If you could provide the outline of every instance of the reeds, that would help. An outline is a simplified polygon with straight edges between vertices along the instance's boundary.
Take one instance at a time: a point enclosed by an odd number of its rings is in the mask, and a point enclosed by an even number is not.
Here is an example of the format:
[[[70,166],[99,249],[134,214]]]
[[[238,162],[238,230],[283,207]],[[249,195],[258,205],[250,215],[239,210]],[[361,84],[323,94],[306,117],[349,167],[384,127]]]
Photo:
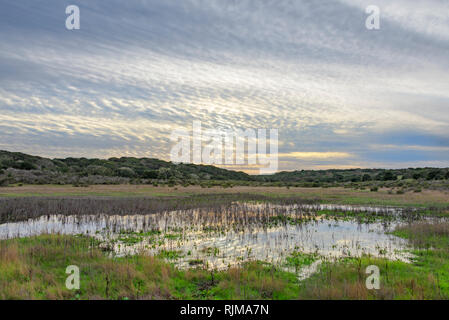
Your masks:
[[[449,221],[443,221],[440,219],[434,219],[432,220],[428,220],[405,224],[404,224],[395,228],[395,233],[404,237],[408,239],[415,247],[422,248],[428,248],[432,247],[441,249],[445,249],[449,252]]]
[[[267,196],[247,193],[239,194],[209,194],[173,197],[134,197],[130,198],[108,197],[31,197],[5,198],[0,198],[0,223],[23,221],[40,217],[46,215],[96,215],[100,214],[111,215],[133,215],[138,214],[142,215],[175,210],[184,210],[196,208],[208,208],[212,209],[235,202],[264,202],[268,201],[281,204],[310,204],[315,202],[312,200],[305,200],[300,197],[282,198],[272,198]]]

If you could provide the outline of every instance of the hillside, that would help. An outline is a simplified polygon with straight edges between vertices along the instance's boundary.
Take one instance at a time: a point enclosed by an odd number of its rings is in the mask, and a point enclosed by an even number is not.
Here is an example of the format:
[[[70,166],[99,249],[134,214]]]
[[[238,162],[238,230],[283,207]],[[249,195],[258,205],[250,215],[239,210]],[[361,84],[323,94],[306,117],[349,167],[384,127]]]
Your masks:
[[[345,169],[315,170],[287,171],[280,172],[269,176],[259,176],[259,179],[269,182],[311,182],[324,183],[347,182],[387,181],[404,180],[410,179],[419,180],[442,180],[449,179],[449,168],[409,168],[407,169]]]
[[[158,159],[125,157],[104,159],[71,158],[61,159],[50,159],[16,152],[0,151],[0,184],[13,183],[46,184],[50,183],[63,184],[89,183],[94,184],[113,184],[134,182],[135,183],[147,183],[154,180],[169,181],[231,180],[240,181],[250,181],[254,179],[246,173],[228,170],[206,165],[182,164],[176,164]]]
[[[306,186],[330,186],[352,184],[354,183],[368,185],[374,182],[394,182],[400,185],[401,181],[414,181],[413,185],[419,185],[419,182],[442,181],[445,185],[449,180],[449,168],[372,169],[318,170],[285,171],[270,175],[251,176],[243,172],[228,170],[206,165],[184,164],[176,164],[158,159],[125,157],[104,159],[71,158],[59,159],[50,159],[16,152],[0,151],[0,185],[6,185],[18,183],[35,184],[119,184],[127,183],[144,184],[201,184],[209,181],[209,186],[213,180],[218,184],[231,181],[235,184],[260,184]]]

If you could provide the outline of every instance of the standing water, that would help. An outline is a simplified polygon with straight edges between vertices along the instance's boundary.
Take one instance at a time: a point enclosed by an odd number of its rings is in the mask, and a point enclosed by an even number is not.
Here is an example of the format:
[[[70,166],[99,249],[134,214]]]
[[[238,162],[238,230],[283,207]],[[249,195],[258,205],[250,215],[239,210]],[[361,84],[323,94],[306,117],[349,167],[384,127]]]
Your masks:
[[[140,253],[158,255],[169,260],[179,267],[184,268],[200,265],[212,269],[221,270],[251,260],[259,260],[286,267],[286,259],[293,253],[309,254],[318,257],[303,274],[303,278],[316,268],[318,263],[323,259],[360,256],[364,254],[396,260],[408,261],[411,255],[405,251],[406,241],[387,233],[399,223],[400,209],[322,205],[283,205],[235,203],[231,205],[213,209],[198,209],[164,212],[146,215],[74,215],[70,216],[58,215],[51,215],[20,222],[0,224],[0,239],[31,236],[43,234],[80,234],[93,236],[100,241],[100,247],[109,251],[114,256],[122,256]],[[370,223],[362,223],[355,218],[349,219],[345,216],[325,215],[322,210],[341,211],[348,213],[358,213],[370,218]]]

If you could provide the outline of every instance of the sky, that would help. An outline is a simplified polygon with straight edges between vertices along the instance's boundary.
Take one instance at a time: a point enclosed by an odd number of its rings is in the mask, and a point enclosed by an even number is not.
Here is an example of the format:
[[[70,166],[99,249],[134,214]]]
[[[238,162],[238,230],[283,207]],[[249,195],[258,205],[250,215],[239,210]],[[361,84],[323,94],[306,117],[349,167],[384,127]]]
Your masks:
[[[128,156],[168,159],[173,143],[170,139],[171,131],[184,128],[190,130],[193,121],[200,120],[204,128],[279,129],[279,170],[343,168],[376,168],[449,167],[449,1],[445,0],[216,0],[133,0],[127,1],[69,0],[0,0],[0,149],[50,157],[77,157],[100,158]],[[377,5],[380,10],[380,30],[368,30],[365,26],[367,5]],[[66,30],[67,5],[77,5],[80,10],[80,30]],[[252,173],[254,168],[240,165],[228,167]]]

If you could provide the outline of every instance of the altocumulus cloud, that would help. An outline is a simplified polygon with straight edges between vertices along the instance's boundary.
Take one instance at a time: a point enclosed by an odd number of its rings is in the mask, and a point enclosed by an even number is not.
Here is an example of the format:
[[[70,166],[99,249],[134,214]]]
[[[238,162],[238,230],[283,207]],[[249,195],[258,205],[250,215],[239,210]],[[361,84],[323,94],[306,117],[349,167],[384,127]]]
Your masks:
[[[1,1],[0,7],[0,148],[49,156],[146,156],[167,159],[171,145],[169,137],[171,130],[190,127],[193,120],[202,120],[204,128],[279,128],[280,169],[372,167],[449,166],[449,36],[449,3],[443,0],[409,1],[375,1],[381,10],[381,30],[370,31],[365,28],[366,7],[371,1],[358,0],[234,1],[189,0],[179,1],[71,1]],[[81,13],[81,30],[65,30],[65,7],[71,4],[79,5]]]

